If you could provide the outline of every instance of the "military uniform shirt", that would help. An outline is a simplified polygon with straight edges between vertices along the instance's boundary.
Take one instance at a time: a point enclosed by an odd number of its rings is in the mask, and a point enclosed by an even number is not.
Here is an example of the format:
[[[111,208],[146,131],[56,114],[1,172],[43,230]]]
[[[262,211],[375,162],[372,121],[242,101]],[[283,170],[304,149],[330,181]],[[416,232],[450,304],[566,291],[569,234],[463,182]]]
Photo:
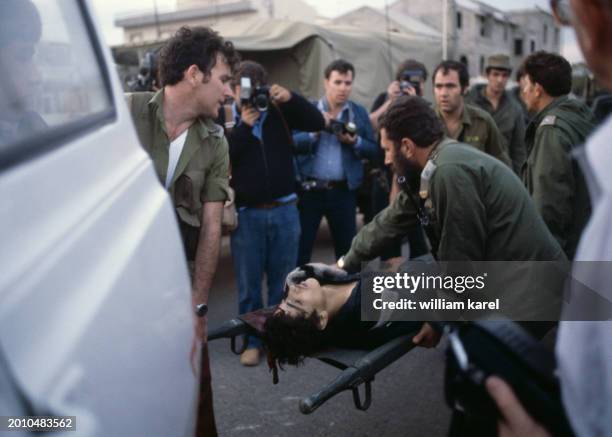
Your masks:
[[[432,204],[434,229],[439,238],[438,260],[445,261],[565,260],[563,251],[548,230],[520,180],[509,168],[490,156],[469,146],[447,138],[438,146],[439,150],[435,163],[437,167],[430,180],[430,197]],[[350,271],[360,269],[360,263],[374,258],[387,248],[398,241],[418,223],[417,212],[407,193],[403,190],[391,205],[381,212],[355,236],[350,250],[344,257],[345,268]]]
[[[462,127],[458,135],[455,139],[463,143],[469,144],[477,149],[497,158],[509,167],[511,164],[505,147],[505,143],[495,123],[489,114],[482,110],[469,104],[465,104],[461,122]],[[443,123],[446,135],[450,137],[450,134],[443,120],[440,110],[436,107],[436,111]]]
[[[466,97],[469,102],[490,114],[494,120],[505,141],[507,151],[512,162],[512,167],[516,173],[520,175],[522,167],[526,159],[526,153],[524,141],[525,131],[525,124],[523,110],[515,100],[508,92],[504,92],[500,99],[497,109],[494,109],[492,104],[485,95],[486,85],[476,85]]]
[[[214,124],[212,120],[199,118],[188,129],[186,140],[168,189],[173,201],[177,214],[181,221],[193,227],[200,227],[203,202],[223,202],[228,198],[229,175],[229,164],[228,145],[221,127]],[[163,112],[163,89],[155,93],[133,93],[126,96],[140,141],[153,160],[158,177],[164,185],[168,168],[170,142],[165,127]]]
[[[569,257],[573,258],[580,235],[590,214],[590,203],[586,184],[572,161],[570,153],[572,148],[582,144],[593,128],[591,111],[582,103],[565,95],[556,99],[547,107],[534,117],[526,132],[527,161],[523,168],[522,176],[524,183],[533,199],[538,210],[551,232],[559,242]]]

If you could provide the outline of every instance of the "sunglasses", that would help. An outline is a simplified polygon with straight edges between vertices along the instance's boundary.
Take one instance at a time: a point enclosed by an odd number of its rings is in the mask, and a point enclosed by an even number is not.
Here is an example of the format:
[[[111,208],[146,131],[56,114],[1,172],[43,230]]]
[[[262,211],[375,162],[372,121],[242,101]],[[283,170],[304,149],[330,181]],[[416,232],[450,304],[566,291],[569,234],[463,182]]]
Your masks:
[[[573,14],[572,10],[570,6],[570,0],[550,0],[550,5],[553,15],[559,24],[563,26],[571,26],[573,21]]]

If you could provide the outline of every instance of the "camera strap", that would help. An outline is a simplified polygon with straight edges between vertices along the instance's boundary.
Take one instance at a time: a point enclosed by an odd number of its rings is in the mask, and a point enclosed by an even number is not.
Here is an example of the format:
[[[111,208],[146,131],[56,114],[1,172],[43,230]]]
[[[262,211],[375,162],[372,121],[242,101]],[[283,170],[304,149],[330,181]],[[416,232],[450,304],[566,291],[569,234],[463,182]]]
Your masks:
[[[293,148],[295,148],[295,144],[290,130],[286,120],[284,117],[282,112],[280,108],[276,102],[272,101],[272,107],[276,108],[276,110],[283,125],[288,139],[288,145]]]

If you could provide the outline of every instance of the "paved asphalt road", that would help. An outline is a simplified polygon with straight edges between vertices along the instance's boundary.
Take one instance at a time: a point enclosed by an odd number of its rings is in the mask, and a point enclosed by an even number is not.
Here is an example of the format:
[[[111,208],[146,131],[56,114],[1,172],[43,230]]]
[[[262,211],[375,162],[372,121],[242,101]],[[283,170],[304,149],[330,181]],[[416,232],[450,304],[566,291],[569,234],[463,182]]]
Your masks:
[[[372,386],[372,406],[365,412],[354,409],[351,392],[343,392],[328,401],[312,414],[304,415],[298,411],[299,400],[316,392],[338,375],[339,370],[313,358],[298,368],[291,367],[279,372],[280,382],[275,386],[264,362],[254,368],[246,368],[240,365],[238,356],[231,353],[228,340],[218,340],[210,343],[215,415],[220,436],[289,436],[293,437],[310,436],[359,437],[422,436],[433,437],[446,435],[451,414],[443,399],[443,344],[433,350],[415,349],[378,374]],[[210,301],[209,327],[214,327],[237,314],[237,296],[228,241],[224,241],[220,263]],[[321,228],[313,260],[329,263],[334,262],[332,244],[326,228]]]

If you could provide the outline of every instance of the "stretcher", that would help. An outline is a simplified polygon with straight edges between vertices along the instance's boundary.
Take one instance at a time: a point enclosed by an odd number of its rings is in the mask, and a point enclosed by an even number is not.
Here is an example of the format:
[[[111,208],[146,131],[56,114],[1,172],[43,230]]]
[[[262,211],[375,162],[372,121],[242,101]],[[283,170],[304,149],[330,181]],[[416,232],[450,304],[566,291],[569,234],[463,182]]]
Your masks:
[[[417,331],[396,337],[382,345],[370,350],[333,348],[324,350],[310,357],[317,359],[340,370],[340,374],[333,380],[311,395],[301,399],[298,407],[303,414],[311,414],[324,403],[339,393],[350,390],[352,394],[355,408],[364,411],[370,407],[372,400],[372,384],[377,373],[381,371],[411,350],[414,346],[412,339]],[[261,310],[254,313],[246,314],[230,320],[208,333],[208,341],[224,338],[230,339],[230,345],[232,352],[238,355],[244,351],[246,346],[244,342],[238,344],[238,337],[243,337],[247,335],[258,336],[257,324],[254,320],[265,316],[267,310]],[[363,396],[359,390],[363,385]]]

